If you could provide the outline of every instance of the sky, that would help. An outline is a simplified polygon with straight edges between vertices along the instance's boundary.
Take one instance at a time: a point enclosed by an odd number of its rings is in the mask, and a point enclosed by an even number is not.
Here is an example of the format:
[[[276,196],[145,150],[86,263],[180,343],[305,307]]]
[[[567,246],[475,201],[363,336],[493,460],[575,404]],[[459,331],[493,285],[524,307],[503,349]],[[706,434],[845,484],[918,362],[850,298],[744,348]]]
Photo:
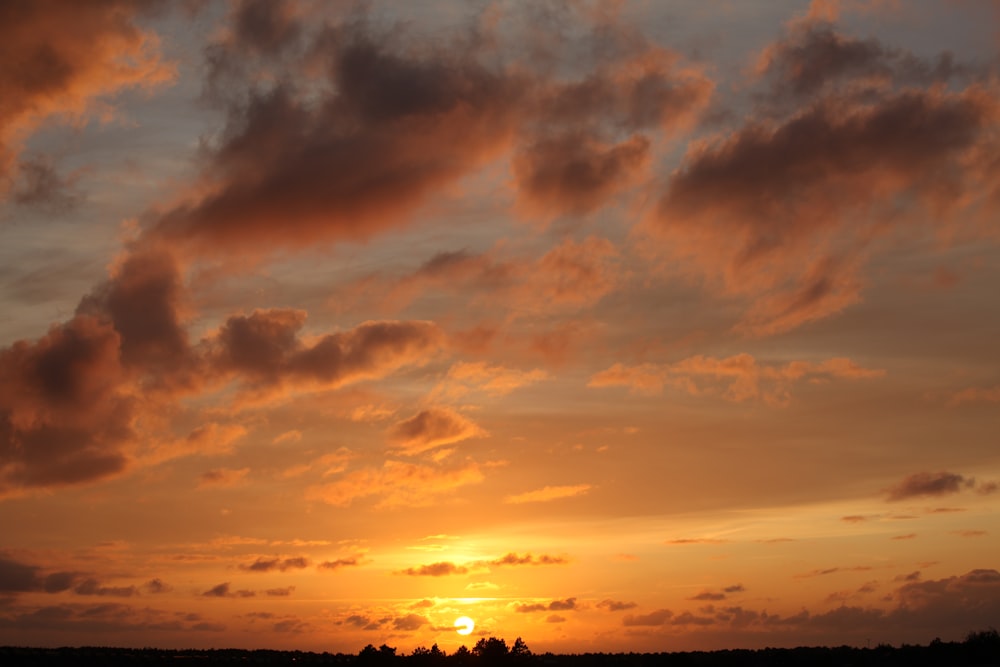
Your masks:
[[[0,645],[271,648],[352,653],[385,643],[405,653],[435,644],[449,653],[482,637],[523,638],[533,652],[650,651],[949,641],[1000,623],[1000,7],[993,0],[439,1],[203,0],[13,1],[0,4],[0,510]],[[459,616],[475,621],[471,636],[455,632]]]

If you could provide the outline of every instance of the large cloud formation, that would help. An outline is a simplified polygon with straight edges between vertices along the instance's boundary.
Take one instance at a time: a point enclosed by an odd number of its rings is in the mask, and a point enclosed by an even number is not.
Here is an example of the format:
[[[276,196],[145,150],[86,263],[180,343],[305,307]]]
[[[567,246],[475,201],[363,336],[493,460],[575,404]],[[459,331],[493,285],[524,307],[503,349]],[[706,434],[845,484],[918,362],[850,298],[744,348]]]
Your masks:
[[[305,341],[299,336],[306,319],[302,311],[278,310],[231,316],[222,327],[195,344],[191,343],[183,316],[184,290],[179,266],[170,253],[147,249],[128,252],[108,280],[82,299],[75,316],[36,341],[20,341],[0,352],[0,496],[28,488],[58,486],[95,480],[122,472],[136,456],[153,463],[208,447],[223,448],[246,432],[240,426],[205,424],[213,437],[206,441],[194,432],[181,444],[164,444],[170,433],[144,433],[155,451],[139,453],[139,417],[156,409],[163,401],[208,392],[233,384],[252,395],[339,388],[348,383],[382,377],[406,365],[422,363],[444,345],[443,333],[429,322],[368,321],[354,328]]]
[[[29,160],[21,165],[22,174],[17,174],[19,154],[26,136],[48,118],[79,119],[94,113],[109,115],[111,108],[101,99],[129,87],[151,88],[171,81],[175,75],[173,64],[164,61],[159,51],[156,33],[140,28],[137,19],[164,4],[161,0],[104,0],[80,3],[44,0],[39,2],[4,2],[0,8],[0,60],[0,161],[0,201],[17,177],[28,179],[29,192],[37,160]]]
[[[765,49],[759,64],[760,76],[770,87],[757,114],[730,132],[690,145],[680,167],[668,178],[650,219],[650,228],[670,244],[670,254],[684,258],[717,289],[755,299],[738,328],[751,335],[773,335],[838,312],[860,299],[861,266],[877,240],[893,233],[902,220],[935,227],[942,236],[984,232],[989,213],[997,211],[999,178],[995,156],[1000,104],[994,83],[984,78],[961,86],[945,84],[950,80],[972,76],[946,57],[929,64],[917,56],[839,34],[833,25],[817,17],[792,23],[783,37]]]

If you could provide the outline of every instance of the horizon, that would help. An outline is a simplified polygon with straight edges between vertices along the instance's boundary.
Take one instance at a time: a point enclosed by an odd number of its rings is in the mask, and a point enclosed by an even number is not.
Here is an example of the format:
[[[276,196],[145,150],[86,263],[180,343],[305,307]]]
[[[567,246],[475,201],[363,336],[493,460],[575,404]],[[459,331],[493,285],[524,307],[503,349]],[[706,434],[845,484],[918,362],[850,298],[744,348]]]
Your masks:
[[[647,652],[952,642],[1000,623],[1000,3],[932,0],[618,1],[437,0],[425,3],[288,0],[47,0],[0,6],[0,343],[0,645],[226,648],[345,652],[368,645],[453,650],[484,637],[525,637],[534,653]]]

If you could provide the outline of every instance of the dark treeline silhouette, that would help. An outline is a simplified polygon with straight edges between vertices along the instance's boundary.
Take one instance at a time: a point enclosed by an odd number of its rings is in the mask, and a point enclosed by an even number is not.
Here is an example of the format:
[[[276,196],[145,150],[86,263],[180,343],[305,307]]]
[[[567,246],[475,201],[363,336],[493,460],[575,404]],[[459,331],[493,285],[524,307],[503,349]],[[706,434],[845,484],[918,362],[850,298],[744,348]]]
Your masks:
[[[437,646],[417,648],[407,655],[398,654],[395,647],[366,645],[357,655],[295,651],[228,649],[199,650],[133,649],[106,647],[54,648],[0,647],[0,665],[6,667],[16,665],[99,665],[103,666],[169,664],[179,667],[211,667],[215,665],[336,665],[344,667],[763,667],[910,667],[915,666],[1000,667],[1000,633],[992,629],[970,633],[962,642],[946,642],[936,639],[928,645],[877,646],[872,648],[832,647],[771,648],[661,653],[632,653],[534,654],[519,636],[509,648],[504,639],[493,637],[479,639],[471,650],[463,646],[449,655]]]

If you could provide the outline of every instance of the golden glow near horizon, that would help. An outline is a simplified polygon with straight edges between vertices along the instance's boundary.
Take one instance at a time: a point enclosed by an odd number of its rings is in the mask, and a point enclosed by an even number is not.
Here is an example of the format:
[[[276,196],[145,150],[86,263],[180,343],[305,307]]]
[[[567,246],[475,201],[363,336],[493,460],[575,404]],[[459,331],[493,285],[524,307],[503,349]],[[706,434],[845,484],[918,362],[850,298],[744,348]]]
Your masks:
[[[274,648],[355,653],[366,645],[453,650],[491,636],[524,640],[534,652],[644,651],[947,641],[1000,623],[1000,307],[1000,45],[998,4],[848,0],[748,0],[739,3],[531,2],[320,3],[301,0],[216,0],[144,11],[145,2],[53,0],[0,11],[0,482],[0,644]]]

